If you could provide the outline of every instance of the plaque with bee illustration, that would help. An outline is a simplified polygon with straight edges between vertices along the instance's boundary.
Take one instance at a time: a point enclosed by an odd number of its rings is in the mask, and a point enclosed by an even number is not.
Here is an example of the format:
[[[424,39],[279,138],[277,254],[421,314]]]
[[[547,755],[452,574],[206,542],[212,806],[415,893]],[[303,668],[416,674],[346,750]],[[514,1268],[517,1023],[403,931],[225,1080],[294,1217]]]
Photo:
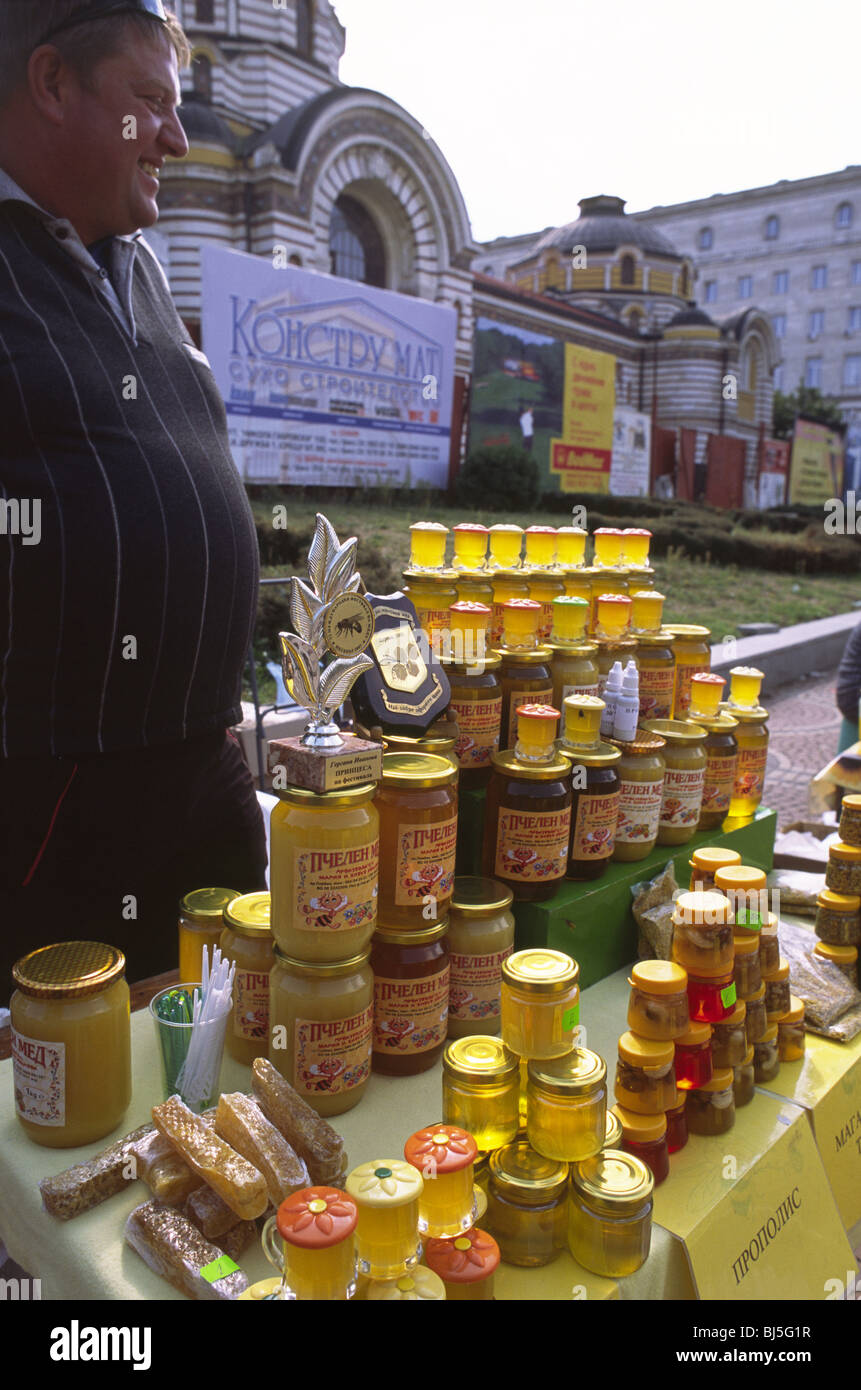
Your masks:
[[[424,632],[418,626],[416,611],[408,598],[399,592],[388,596],[366,595],[373,612],[374,628],[367,652],[374,661],[374,668],[363,673],[354,685],[351,698],[357,715],[369,727],[377,725],[387,732],[426,730],[447,708],[450,697],[450,685],[445,672],[437,660]]]
[[[342,593],[330,603],[324,619],[323,634],[328,651],[339,658],[352,657],[365,650],[372,639],[374,628],[374,614],[371,605],[364,596],[356,593]]]

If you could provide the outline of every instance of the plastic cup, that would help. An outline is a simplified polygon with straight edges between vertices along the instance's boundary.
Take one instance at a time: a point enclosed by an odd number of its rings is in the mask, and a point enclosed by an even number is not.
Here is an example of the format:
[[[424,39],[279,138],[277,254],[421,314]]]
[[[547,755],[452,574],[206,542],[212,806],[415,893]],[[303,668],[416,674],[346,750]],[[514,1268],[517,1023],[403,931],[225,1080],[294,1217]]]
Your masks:
[[[444,568],[446,543],[448,532],[448,528],[438,523],[419,522],[410,526],[410,541],[411,545],[410,568],[418,571],[437,572]]]
[[[189,1002],[189,1014],[193,1013],[193,991],[202,989],[200,983],[171,986],[159,992],[150,1003],[150,1011],[155,1027],[162,1072],[163,1099],[178,1094],[193,1112],[200,1113],[217,1103],[222,1059],[227,1023],[230,1016],[229,1008],[219,1017],[203,1025],[211,1062],[206,1080],[206,1095],[194,1094],[186,1084],[180,1085],[180,1075],[187,1057],[193,1030],[193,1023],[182,1021],[174,1022],[158,1015],[159,1002],[169,996],[186,994]]]

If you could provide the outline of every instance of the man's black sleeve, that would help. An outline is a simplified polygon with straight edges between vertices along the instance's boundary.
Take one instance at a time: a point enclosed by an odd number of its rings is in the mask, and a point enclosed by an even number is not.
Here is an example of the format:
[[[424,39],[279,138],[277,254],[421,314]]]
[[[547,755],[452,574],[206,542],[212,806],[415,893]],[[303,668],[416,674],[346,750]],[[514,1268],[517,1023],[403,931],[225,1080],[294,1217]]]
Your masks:
[[[859,717],[859,695],[861,695],[861,622],[852,632],[846,644],[837,675],[836,702],[841,713],[850,723],[857,724]]]

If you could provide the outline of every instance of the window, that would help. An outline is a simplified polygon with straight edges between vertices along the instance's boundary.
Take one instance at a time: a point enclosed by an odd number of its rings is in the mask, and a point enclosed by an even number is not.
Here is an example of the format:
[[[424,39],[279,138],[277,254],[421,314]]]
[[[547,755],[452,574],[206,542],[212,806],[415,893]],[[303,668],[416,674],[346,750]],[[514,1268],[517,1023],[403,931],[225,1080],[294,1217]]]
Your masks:
[[[809,313],[808,328],[809,337],[817,337],[824,332],[824,310],[814,310]]]
[[[812,266],[811,277],[811,289],[823,289],[827,287],[827,266],[823,265]]]
[[[311,0],[297,0],[297,50],[301,56],[313,57],[313,21]]]
[[[848,316],[847,327],[850,332],[857,332],[861,331],[861,306],[853,306],[848,309]]]
[[[835,218],[835,224],[837,228],[847,228],[851,226],[853,221],[853,209],[851,204],[847,202],[843,202],[837,207]]]
[[[214,0],[196,0],[195,11],[195,22],[199,24],[213,24],[215,20],[214,11]]]
[[[206,102],[212,102],[212,65],[210,59],[202,54],[196,54],[193,58],[191,63],[193,91]]]
[[[844,388],[861,389],[861,354],[852,354],[846,356],[844,361],[843,380]]]
[[[823,361],[822,357],[810,357],[806,359],[805,370],[805,385],[810,388],[817,388],[821,389],[822,383],[822,369]]]
[[[784,368],[782,364],[774,369],[773,376],[774,391],[783,391],[784,375]]]
[[[631,286],[635,284],[635,261],[633,255],[627,254],[622,256],[620,264],[620,283],[624,286]]]
[[[712,248],[713,244],[713,230],[709,227],[704,227],[700,229],[698,237],[698,246],[700,250],[707,250]]]
[[[341,195],[333,207],[330,224],[330,272],[342,278],[355,280],[385,288],[385,255],[382,240],[373,220],[362,205],[348,195]]]
[[[854,285],[861,285],[861,261],[853,261],[851,268],[851,283]]]
[[[643,319],[643,315],[638,309],[634,309],[629,314],[627,320],[628,325],[631,330],[639,334],[642,329]]]
[[[777,338],[781,338],[785,337],[786,331],[786,314],[777,314],[772,317],[772,325],[774,333]]]
[[[764,233],[765,239],[772,240],[776,240],[779,236],[779,218],[775,215],[770,215],[766,220]]]
[[[712,280],[705,282],[705,288],[704,299],[706,303],[713,303],[717,301],[718,295],[718,288],[717,281]]]
[[[789,272],[785,270],[774,272],[773,287],[773,293],[778,294],[788,293],[789,284]]]
[[[751,275],[745,275],[738,278],[738,298],[751,298],[753,291],[753,280]]]

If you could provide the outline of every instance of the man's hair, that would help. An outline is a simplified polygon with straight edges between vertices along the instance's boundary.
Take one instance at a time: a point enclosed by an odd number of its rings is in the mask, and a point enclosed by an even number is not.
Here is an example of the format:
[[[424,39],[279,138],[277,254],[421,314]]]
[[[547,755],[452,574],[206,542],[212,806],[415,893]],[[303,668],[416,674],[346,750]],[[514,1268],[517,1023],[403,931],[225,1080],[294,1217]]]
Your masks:
[[[189,66],[191,55],[189,43],[179,22],[169,11],[166,24],[150,14],[128,12],[80,23],[49,40],[75,70],[82,82],[88,83],[94,69],[100,62],[121,50],[126,40],[134,31],[139,39],[150,40],[162,33],[174,49],[180,70]],[[25,77],[30,56],[44,34],[88,4],[92,0],[0,0],[0,106],[4,105]]]

